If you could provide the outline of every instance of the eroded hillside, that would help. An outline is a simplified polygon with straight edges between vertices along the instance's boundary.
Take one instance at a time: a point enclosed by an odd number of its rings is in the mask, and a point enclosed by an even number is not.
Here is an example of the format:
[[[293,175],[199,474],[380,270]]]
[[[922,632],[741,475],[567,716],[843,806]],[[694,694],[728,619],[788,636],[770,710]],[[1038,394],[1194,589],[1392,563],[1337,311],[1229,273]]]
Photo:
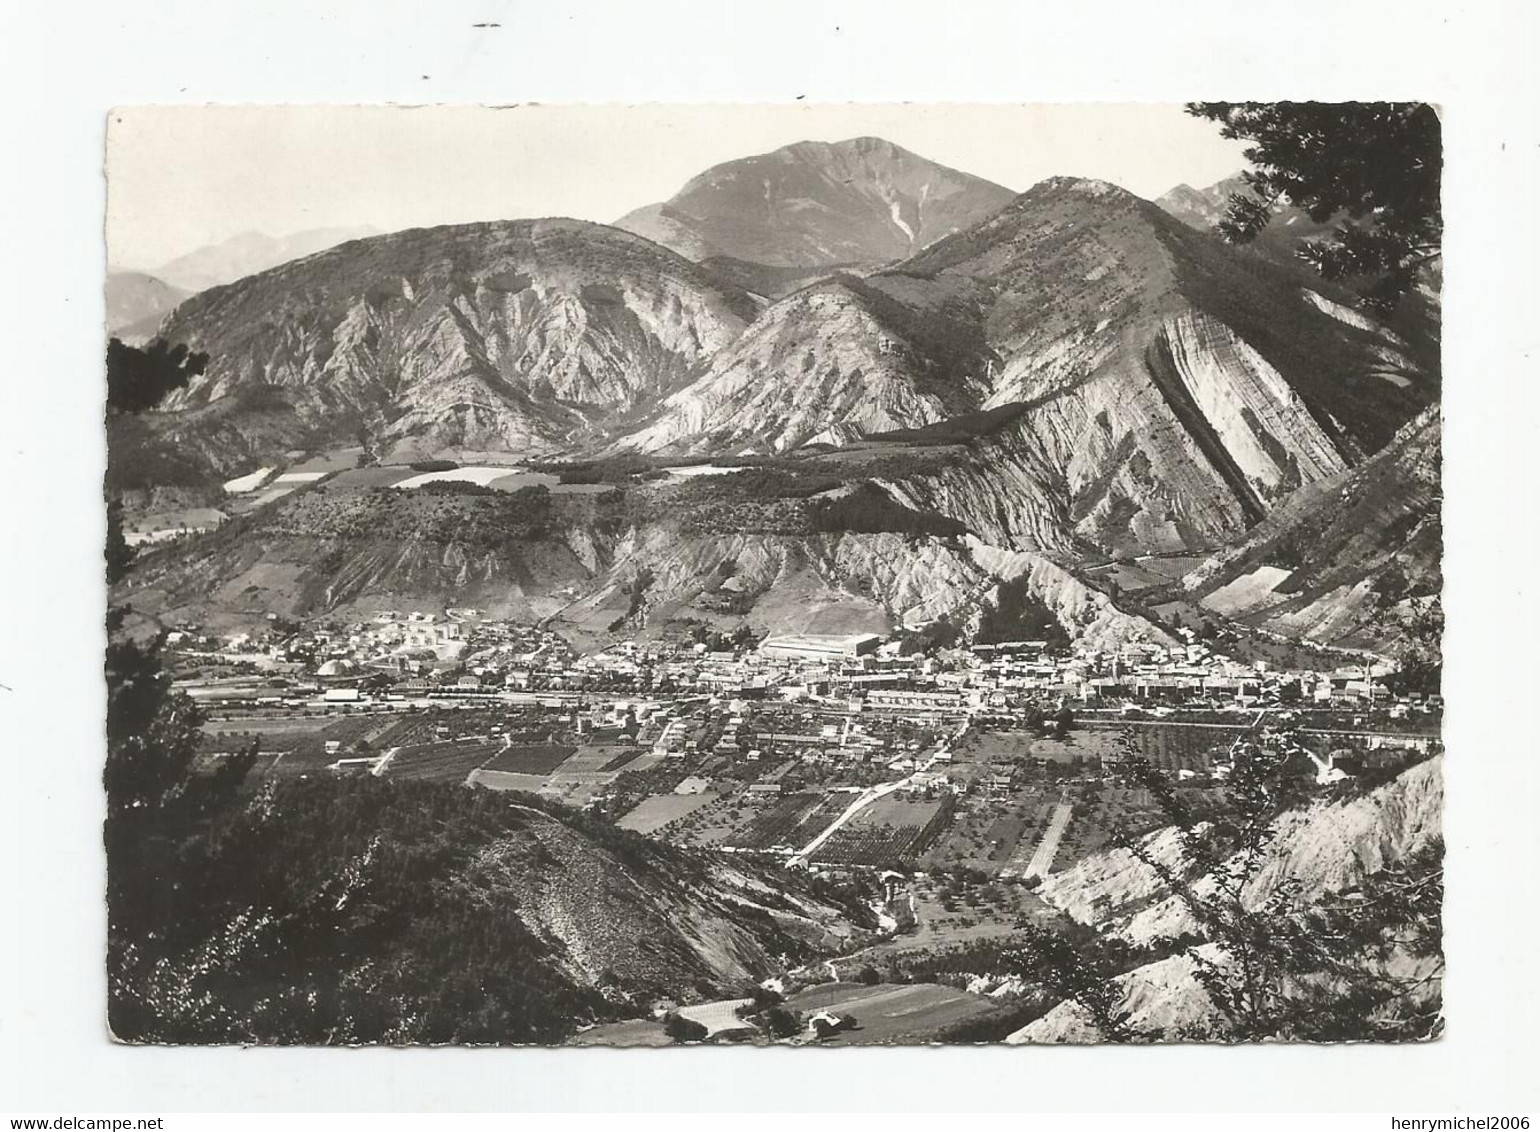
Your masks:
[[[977,534],[1010,547],[1065,549],[1078,539],[1112,553],[1208,549],[1242,532],[1299,487],[1337,474],[1387,443],[1396,428],[1437,395],[1436,380],[1401,339],[1302,285],[1295,274],[1240,254],[1181,225],[1153,206],[1105,183],[1059,178],[1036,186],[998,214],[889,271],[817,283],[774,304],[694,382],[666,399],[657,417],[620,443],[649,451],[783,451],[810,444],[848,445],[882,433],[891,441],[963,436],[978,450],[971,469],[911,489],[911,497],[951,515],[971,511]]]
[[[1375,886],[1393,870],[1441,853],[1442,759],[1435,757],[1410,767],[1390,782],[1357,797],[1323,801],[1283,814],[1260,867],[1253,872],[1242,897],[1246,909],[1298,905],[1300,913],[1344,894],[1349,903],[1374,898]],[[1090,856],[1046,880],[1040,891],[1045,900],[1107,937],[1144,945],[1183,938],[1197,942],[1170,956],[1113,979],[1114,998],[1133,1029],[1151,1039],[1225,1034],[1225,1022],[1205,986],[1205,978],[1238,960],[1217,941],[1206,940],[1203,925],[1192,916],[1188,902],[1173,892],[1158,872],[1125,848]],[[1381,979],[1404,989],[1407,1003],[1437,1015],[1443,966],[1439,947],[1426,948],[1416,936],[1388,939],[1376,968]],[[1067,1000],[1006,1039],[1012,1043],[1096,1042],[1105,1037],[1082,1004]],[[1174,829],[1145,836],[1142,851],[1165,869],[1180,872],[1183,855]],[[1193,885],[1200,899],[1214,892],[1212,875]]]
[[[725,864],[711,855],[673,848],[557,807],[460,786],[328,777],[266,785],[251,796],[217,833],[185,846],[185,894],[171,897],[180,915],[166,955],[128,955],[114,990],[112,1029],[122,1040],[196,1043],[555,1043],[586,1021],[637,1013],[657,994],[687,1001],[724,994],[793,962],[820,954],[872,925],[870,910],[802,877]]]
[[[277,434],[244,446],[252,455],[363,438],[379,453],[474,448],[531,453],[571,445],[602,423],[619,418],[679,385],[701,361],[736,338],[756,308],[746,294],[671,253],[625,232],[576,221],[548,220],[481,224],[404,232],[351,243],[200,294],[182,305],[161,333],[211,355],[207,372],[167,402],[161,428],[184,443],[229,452],[228,444],[211,438],[210,413],[239,433],[243,419],[227,420],[231,397],[248,397],[289,418]]]
[[[494,501],[305,494],[223,532],[157,554],[142,601],[157,610],[319,611],[441,605],[446,593],[511,616],[556,617],[585,634],[643,627],[675,615],[742,620],[761,629],[797,627],[813,609],[852,625],[882,629],[941,618],[970,626],[1016,556],[1033,556],[1033,591],[1072,632],[1094,623],[1113,636],[1168,633],[1165,615],[1242,617],[1253,628],[1323,643],[1373,644],[1370,615],[1407,591],[1430,592],[1438,531],[1427,517],[1438,434],[1397,435],[1438,400],[1437,336],[1388,329],[1353,308],[1317,278],[1239,251],[1106,182],[1055,177],[959,226],[948,212],[928,246],[911,220],[911,257],[887,269],[857,271],[726,259],[720,274],[631,233],[573,221],[524,221],[413,231],[351,243],[188,299],[166,332],[212,354],[209,370],[131,436],[136,491],[165,471],[178,484],[356,444],[363,462],[485,453],[493,462],[645,453],[655,473],[631,478],[608,503],[561,501],[538,531],[501,521]],[[1134,601],[1086,569],[1148,555],[1202,555],[1211,561],[1183,584],[1154,586]],[[682,485],[660,466],[704,456],[784,466],[788,476]],[[850,192],[908,183],[872,172],[889,160],[876,150],[832,156],[816,147],[773,162],[775,168],[857,161]],[[828,262],[870,253],[843,247]]]

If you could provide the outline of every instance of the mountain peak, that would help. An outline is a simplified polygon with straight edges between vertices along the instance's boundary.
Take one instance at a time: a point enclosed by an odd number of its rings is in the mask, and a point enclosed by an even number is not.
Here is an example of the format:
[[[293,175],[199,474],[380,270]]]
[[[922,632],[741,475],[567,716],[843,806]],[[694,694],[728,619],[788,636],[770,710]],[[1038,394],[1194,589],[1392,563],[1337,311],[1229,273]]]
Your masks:
[[[777,152],[820,154],[834,153],[864,155],[874,154],[916,156],[887,139],[867,135],[830,142],[806,140],[787,145]]]
[[[1102,179],[1064,175],[1060,175],[1047,178],[1033,186],[1027,193],[1048,192],[1053,191],[1074,193],[1078,195],[1094,198],[1111,198],[1120,200],[1127,199],[1134,200],[1138,199],[1133,193],[1111,182]]]
[[[694,260],[720,256],[776,267],[811,267],[855,263],[877,264],[903,258],[998,211],[1014,197],[1008,189],[924,158],[880,137],[864,136],[832,142],[804,140],[769,152],[714,166],[693,178],[669,201],[641,208],[616,221],[616,226],[653,240]]]

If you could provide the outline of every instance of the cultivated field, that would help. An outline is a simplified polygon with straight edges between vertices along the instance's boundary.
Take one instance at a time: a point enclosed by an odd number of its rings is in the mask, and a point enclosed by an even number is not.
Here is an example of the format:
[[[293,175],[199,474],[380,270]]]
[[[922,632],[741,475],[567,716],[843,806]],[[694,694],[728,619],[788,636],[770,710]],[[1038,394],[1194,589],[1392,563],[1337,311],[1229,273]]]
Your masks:
[[[417,473],[408,468],[402,470],[407,474],[391,482],[391,486],[403,489],[413,489],[432,483],[455,482],[471,483],[501,491],[512,492],[528,487],[540,486],[555,494],[594,494],[612,490],[614,485],[602,483],[582,484],[576,483],[562,484],[558,476],[543,472],[531,471],[515,465],[467,465],[452,469]]]
[[[254,491],[265,483],[274,470],[272,467],[262,467],[251,472],[224,482],[223,487],[224,491],[231,494],[239,494]]]
[[[570,745],[546,743],[542,744],[518,744],[510,746],[486,765],[488,770],[537,775],[549,775],[576,753],[578,748]]]
[[[426,744],[431,742],[469,737],[488,738],[505,730],[511,731],[514,742],[526,733],[517,730],[524,721],[525,713],[518,710],[458,707],[411,714],[398,718],[395,725],[380,737],[379,742],[385,746]],[[532,732],[543,741],[547,731]]]
[[[617,827],[645,834],[653,833],[716,799],[716,795],[708,793],[682,795],[670,793],[665,795],[651,795],[616,822]]]
[[[1025,731],[988,730],[972,732],[957,751],[956,756],[987,765],[998,763],[1009,763],[1032,755],[1039,737],[1033,732]]]
[[[447,782],[463,782],[473,770],[485,763],[498,751],[500,744],[492,743],[463,742],[436,744],[401,748],[383,771],[385,778]]]
[[[1202,556],[1179,555],[1169,556],[1150,556],[1138,558],[1135,563],[1141,568],[1172,580],[1178,579],[1200,566],[1205,560]]]
[[[645,764],[641,761],[648,757],[638,750],[633,748],[626,748],[615,754],[597,769],[606,772],[620,772],[624,770],[641,770],[657,763]],[[658,756],[650,756],[656,760]]]
[[[891,909],[908,930],[836,962],[840,972],[850,974],[868,962],[880,967],[886,960],[907,955],[925,955],[983,941],[1002,941],[1031,926],[1052,924],[1060,914],[1020,883],[1005,881],[968,869],[954,866],[915,878]]]
[[[248,718],[214,721],[205,725],[201,749],[205,751],[236,750],[256,739],[260,751],[278,755],[264,771],[287,776],[321,772],[340,758],[367,757],[383,753],[388,745],[381,740],[398,721],[395,717],[382,714],[366,714],[327,720],[306,717]],[[328,754],[325,745],[333,741],[341,745],[340,751]],[[361,752],[355,748],[361,739],[368,744]]]
[[[850,983],[833,983],[812,987],[787,997],[786,1007],[807,1015],[823,1009],[854,1017],[856,1028],[839,1032],[819,1044],[847,1046],[924,1043],[946,1028],[993,1011],[998,1005],[987,998],[937,984],[880,984],[873,986]]]
[[[230,510],[236,514],[244,514],[274,502],[289,495],[301,485],[296,483],[287,483],[276,486],[270,486],[255,494],[246,496],[231,506]]]
[[[1025,785],[1006,794],[985,794],[977,792],[960,801],[950,824],[923,857],[924,866],[932,868],[953,865],[965,865],[989,873],[997,873],[1025,854],[1029,857],[1048,822],[1060,792],[1057,787],[1045,783]]]
[[[951,798],[929,801],[912,801],[889,795],[868,806],[828,838],[812,856],[817,863],[881,866],[895,866],[917,858],[939,833],[949,819],[953,804]]]
[[[635,749],[629,749],[616,757],[614,745],[606,743],[582,746],[548,776],[546,792],[562,799],[566,804],[576,807],[583,807],[617,777],[618,771],[605,769],[618,758],[631,762],[637,761]]]
[[[1071,795],[1075,810],[1055,859],[1054,871],[1061,871],[1082,857],[1108,847],[1112,843],[1115,831],[1120,828],[1133,837],[1167,824],[1167,819],[1149,791],[1138,787],[1103,784],[1072,788]],[[1204,791],[1188,790],[1181,792],[1191,805],[1201,807]]]
[[[234,720],[216,720],[204,723],[202,749],[207,751],[232,749],[237,746],[243,746],[256,738],[262,751],[287,751],[316,736],[323,725],[321,721],[313,718],[272,718],[251,717]]]
[[[361,492],[376,487],[392,487],[416,474],[411,468],[399,465],[389,465],[347,470],[339,473],[328,483],[328,487],[357,492]]]
[[[662,1023],[648,1020],[633,1020],[599,1025],[576,1035],[567,1041],[567,1045],[581,1047],[664,1047],[672,1045],[672,1041],[665,1032]]]
[[[290,466],[289,473],[319,473],[326,474],[355,469],[359,457],[363,451],[361,447],[354,446],[312,456]]]
[[[738,848],[762,850],[782,846],[801,848],[850,804],[851,797],[847,795],[826,795],[819,793],[803,793],[785,797],[754,814],[740,833],[728,839],[727,843]]]
[[[466,482],[488,487],[495,481],[508,477],[519,469],[506,466],[463,466],[451,469],[418,473],[397,482],[394,486],[403,489],[411,489],[433,483],[450,482]]]
[[[736,1009],[747,1004],[752,1000],[745,998],[714,1001],[680,1008],[678,1012],[681,1016],[705,1026],[709,1037],[723,1030],[741,1029],[744,1024],[736,1015]]]
[[[1114,563],[1088,572],[1114,583],[1123,593],[1132,594],[1158,586],[1166,584],[1172,580],[1168,575],[1131,563]]]
[[[549,780],[546,776],[497,772],[484,769],[478,769],[470,773],[467,780],[469,784],[499,791],[510,791],[532,793],[545,793]]]

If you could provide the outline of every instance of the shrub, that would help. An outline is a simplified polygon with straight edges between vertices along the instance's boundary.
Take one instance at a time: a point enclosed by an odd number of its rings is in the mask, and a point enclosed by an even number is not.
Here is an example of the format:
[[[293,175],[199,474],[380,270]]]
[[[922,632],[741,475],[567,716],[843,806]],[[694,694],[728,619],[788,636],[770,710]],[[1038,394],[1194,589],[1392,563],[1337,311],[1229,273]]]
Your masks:
[[[800,1032],[801,1025],[796,1015],[788,1009],[778,1006],[772,1008],[765,1013],[764,1018],[766,1027],[772,1036],[778,1038],[789,1038]]]
[[[811,520],[814,530],[838,532],[880,533],[889,532],[917,536],[930,535],[942,537],[963,535],[968,529],[959,521],[939,514],[918,512],[895,501],[882,488],[872,483],[864,483],[852,491],[836,499],[818,501],[813,506]]]
[[[665,1034],[677,1044],[702,1041],[708,1036],[706,1025],[671,1012],[666,1018],[664,1026]]]
[[[452,480],[442,480],[427,483],[415,488],[403,489],[432,495],[495,496],[504,494],[497,489],[470,481]]]

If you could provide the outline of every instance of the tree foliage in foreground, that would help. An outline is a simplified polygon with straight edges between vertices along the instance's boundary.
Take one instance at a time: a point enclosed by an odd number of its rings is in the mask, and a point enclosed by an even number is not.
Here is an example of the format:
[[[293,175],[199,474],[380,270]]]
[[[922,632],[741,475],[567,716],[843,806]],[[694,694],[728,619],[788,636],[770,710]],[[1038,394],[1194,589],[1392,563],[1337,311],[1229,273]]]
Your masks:
[[[1220,123],[1222,136],[1251,142],[1244,154],[1255,168],[1244,175],[1250,192],[1232,195],[1219,231],[1233,243],[1249,243],[1269,225],[1276,204],[1285,200],[1306,211],[1317,224],[1345,216],[1326,239],[1309,242],[1298,253],[1328,280],[1361,280],[1362,305],[1385,316],[1416,283],[1419,269],[1440,256],[1442,232],[1440,197],[1442,165],[1441,123],[1435,109],[1424,103],[1258,103],[1194,102],[1187,105],[1188,113]]]
[[[142,349],[126,344],[114,337],[110,339],[106,355],[108,424],[115,420],[130,421],[133,416],[155,407],[172,391],[185,387],[192,377],[204,372],[208,361],[207,353],[191,353],[185,345],[171,346],[158,338]],[[123,516],[121,499],[109,497],[107,513],[108,531],[105,554],[107,583],[111,586],[125,577],[135,556],[123,533]],[[119,444],[113,463],[138,458],[140,452],[125,453]],[[115,481],[123,482],[119,469],[109,469],[107,484],[110,492]],[[142,439],[147,446],[151,440],[146,433]]]
[[[1394,694],[1436,695],[1441,693],[1442,679],[1442,641],[1445,625],[1441,593],[1409,599],[1383,613],[1379,623],[1395,632],[1393,647],[1397,668],[1387,679],[1387,685]]]
[[[677,1013],[669,1013],[665,1019],[664,1032],[675,1044],[682,1044],[703,1041],[708,1035],[708,1028],[702,1023],[685,1017]]]
[[[111,970],[112,1029],[122,1039],[193,1043],[503,1043],[559,1041],[576,1022],[606,1013],[601,994],[562,975],[559,957],[523,923],[516,898],[475,861],[490,847],[541,818],[495,794],[438,784],[381,781],[367,776],[282,782],[237,805],[203,812],[203,820],[151,862],[119,838],[113,846],[120,887],[140,897],[114,916],[116,959]]]
[[[1221,807],[1200,821],[1166,776],[1130,749],[1124,764],[1154,797],[1181,844],[1175,863],[1153,855],[1144,841],[1119,834],[1118,841],[1159,878],[1165,891],[1177,898],[1196,926],[1196,936],[1182,949],[1211,1008],[1205,1022],[1173,1032],[1153,1032],[1135,1022],[1113,977],[1119,968],[1108,948],[1094,940],[1073,944],[1044,933],[1031,941],[1021,968],[1064,999],[1076,1002],[1104,1040],[1118,1042],[1172,1040],[1410,1041],[1435,1036],[1441,1028],[1442,842],[1434,841],[1403,861],[1394,862],[1348,890],[1310,896],[1292,879],[1266,884],[1263,871],[1276,863],[1280,817],[1308,801],[1305,749],[1291,733],[1266,731],[1242,737],[1231,749],[1233,764]]]
[[[207,353],[190,351],[185,344],[172,345],[157,338],[141,349],[112,338],[107,349],[107,402],[110,408],[125,412],[136,413],[152,409],[173,391],[186,387],[191,378],[205,372],[209,357]]]
[[[268,785],[254,799],[241,793],[258,749],[200,764],[201,714],[191,699],[174,689],[160,661],[158,643],[142,644],[122,632],[126,610],[108,611],[106,797],[108,1017],[114,1035],[126,1041],[189,1043],[413,1043],[554,1041],[604,1005],[599,994],[559,976],[547,945],[530,932],[507,893],[492,894],[490,879],[469,866],[478,850],[522,827],[530,813],[485,792],[421,784],[325,779]],[[109,412],[137,415],[204,368],[207,357],[157,343],[142,351],[113,340],[108,349]],[[132,570],[133,557],[122,536],[121,504],[111,499],[106,557],[109,581]]]

